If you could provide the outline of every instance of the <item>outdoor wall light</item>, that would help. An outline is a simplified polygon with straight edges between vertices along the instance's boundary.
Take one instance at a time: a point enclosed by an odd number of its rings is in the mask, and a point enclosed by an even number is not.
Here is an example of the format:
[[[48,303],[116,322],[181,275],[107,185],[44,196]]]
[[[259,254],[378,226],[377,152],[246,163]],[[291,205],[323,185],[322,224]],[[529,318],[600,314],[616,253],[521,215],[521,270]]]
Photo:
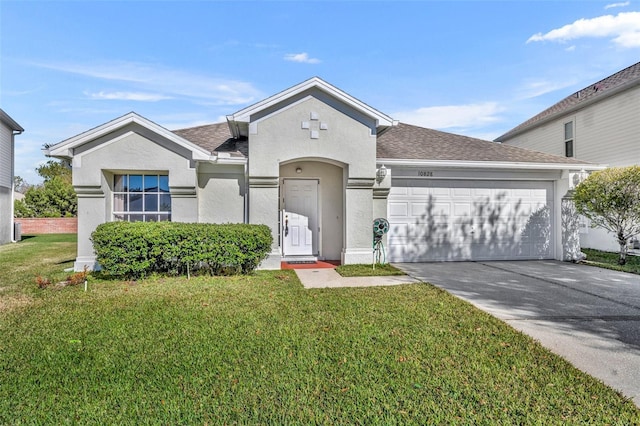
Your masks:
[[[295,170],[297,174],[303,173],[302,172],[302,168],[298,167],[295,169]]]
[[[383,181],[387,174],[387,170],[385,166],[383,165],[377,170],[376,175],[376,176],[378,183],[379,183]]]
[[[581,170],[579,173],[579,183],[581,183],[585,181],[589,176],[589,173],[586,172],[585,169],[581,169]]]

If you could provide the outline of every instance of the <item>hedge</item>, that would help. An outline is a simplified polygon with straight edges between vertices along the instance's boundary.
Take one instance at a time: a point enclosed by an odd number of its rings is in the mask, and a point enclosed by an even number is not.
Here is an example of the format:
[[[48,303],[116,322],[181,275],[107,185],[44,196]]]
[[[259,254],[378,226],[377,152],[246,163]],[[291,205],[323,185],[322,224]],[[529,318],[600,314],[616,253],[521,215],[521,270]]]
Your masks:
[[[110,222],[99,225],[91,236],[96,255],[103,272],[114,277],[141,278],[152,273],[182,274],[205,273],[217,275],[246,274],[252,272],[269,253],[272,242],[272,236],[269,228],[265,225],[180,223],[174,222]]]

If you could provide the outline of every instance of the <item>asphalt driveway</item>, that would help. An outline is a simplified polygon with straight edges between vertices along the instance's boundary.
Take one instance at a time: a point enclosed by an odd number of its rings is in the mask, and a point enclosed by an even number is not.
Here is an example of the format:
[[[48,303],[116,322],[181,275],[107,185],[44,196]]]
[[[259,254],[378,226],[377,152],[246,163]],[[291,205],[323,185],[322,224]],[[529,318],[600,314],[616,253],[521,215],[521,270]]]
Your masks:
[[[587,266],[555,261],[497,261],[488,262],[403,263],[395,265],[415,278],[434,284],[488,312],[535,339],[579,368],[633,399],[640,407],[640,276]]]

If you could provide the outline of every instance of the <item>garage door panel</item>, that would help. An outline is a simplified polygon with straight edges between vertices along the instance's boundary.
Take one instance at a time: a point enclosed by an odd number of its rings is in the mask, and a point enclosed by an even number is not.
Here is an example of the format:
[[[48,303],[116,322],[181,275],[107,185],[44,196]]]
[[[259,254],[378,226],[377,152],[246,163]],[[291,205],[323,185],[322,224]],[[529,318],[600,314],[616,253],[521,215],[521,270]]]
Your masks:
[[[471,195],[471,189],[469,188],[453,188],[452,191],[452,196],[454,197],[458,197],[469,198]]]
[[[449,188],[436,187],[434,188],[429,188],[429,193],[433,195],[434,196],[450,196],[450,193],[451,189]]]
[[[472,191],[472,195],[474,198],[487,197],[491,197],[492,193],[492,189],[486,188],[473,188]]]
[[[444,216],[448,217],[451,213],[451,206],[449,203],[433,202],[410,202],[410,217],[414,218],[419,220],[420,219],[427,216],[435,217]]]
[[[410,194],[414,196],[425,196],[430,194],[431,190],[430,188],[418,187],[413,187],[415,188],[410,188]]]
[[[409,202],[395,202],[389,202],[388,207],[388,217],[393,218],[397,217],[402,218],[408,216]]]
[[[389,261],[414,261],[526,259],[552,258],[551,231],[553,204],[553,182],[459,181],[409,181],[404,179],[399,188],[393,183],[389,199],[389,219],[391,224],[388,241]]]

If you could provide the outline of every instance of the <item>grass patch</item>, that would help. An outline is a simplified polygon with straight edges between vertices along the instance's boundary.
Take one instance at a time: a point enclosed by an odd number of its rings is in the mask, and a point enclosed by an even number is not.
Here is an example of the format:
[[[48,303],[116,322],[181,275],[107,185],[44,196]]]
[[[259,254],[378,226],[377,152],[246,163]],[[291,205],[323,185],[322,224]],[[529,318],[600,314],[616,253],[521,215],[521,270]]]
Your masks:
[[[91,279],[87,293],[80,287],[41,290],[28,278],[11,288],[18,293],[40,298],[40,304],[0,312],[0,424],[496,424],[639,424],[640,413],[630,401],[494,318],[426,283],[388,287],[304,290],[293,271],[261,271],[252,276],[176,278],[152,277],[141,282]],[[31,246],[33,259],[44,257],[39,250],[49,250],[48,244]],[[10,274],[33,276],[42,265],[32,267]],[[46,271],[68,266],[54,259]],[[23,247],[13,244],[0,258]]]
[[[405,273],[390,264],[376,265],[374,270],[371,264],[352,264],[348,265],[341,265],[336,268],[336,270],[341,276],[348,277],[378,276],[389,276],[406,275]]]
[[[613,270],[637,274],[640,274],[640,256],[636,256],[628,255],[626,265],[618,265],[619,253],[607,252],[591,249],[587,249],[585,248],[581,250],[587,255],[587,259],[583,263],[590,265]]]
[[[77,238],[76,234],[47,234],[34,236],[28,235],[24,236],[22,241],[0,246],[0,299],[0,312],[12,306],[15,301],[20,306],[30,301],[41,298],[42,294],[37,287],[36,280],[38,276],[48,278],[53,282],[63,281],[68,275],[63,269],[72,267],[76,256],[76,246]]]

